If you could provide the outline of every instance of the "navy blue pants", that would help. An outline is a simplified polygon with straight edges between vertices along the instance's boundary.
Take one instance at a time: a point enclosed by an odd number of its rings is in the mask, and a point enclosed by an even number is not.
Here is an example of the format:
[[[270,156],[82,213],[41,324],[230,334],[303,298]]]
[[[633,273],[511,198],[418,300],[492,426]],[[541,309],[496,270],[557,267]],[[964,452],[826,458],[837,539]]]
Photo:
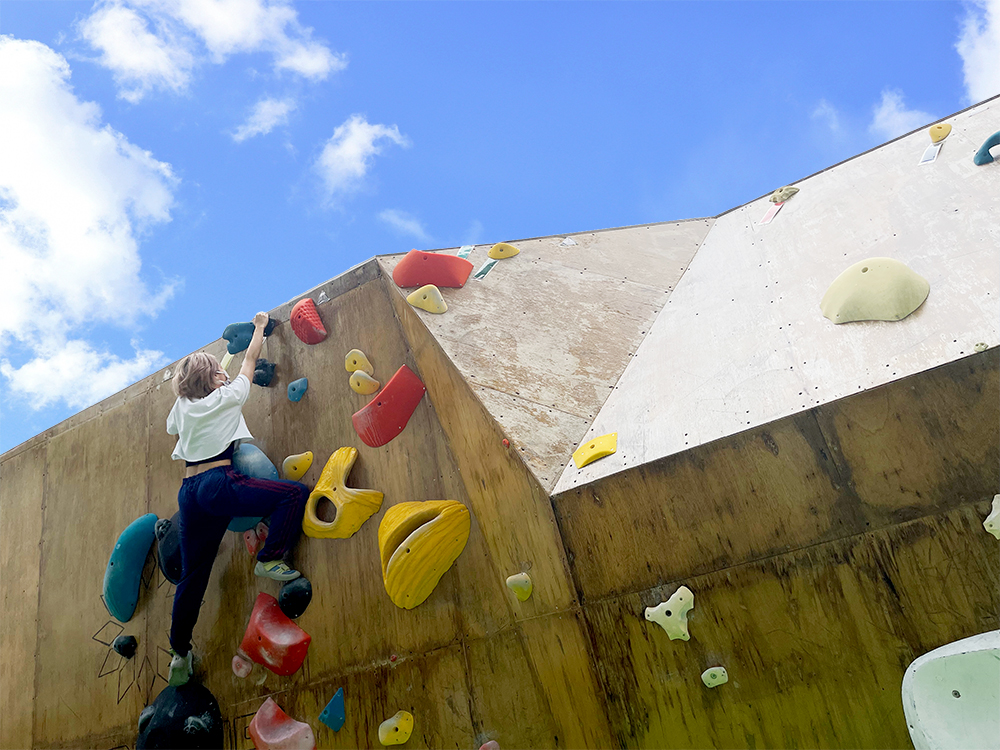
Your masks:
[[[176,653],[186,655],[191,648],[190,640],[220,544],[233,517],[244,516],[271,517],[266,543],[256,556],[259,561],[279,560],[288,554],[300,535],[305,506],[310,491],[302,483],[280,480],[271,481],[247,477],[229,466],[212,469],[184,479],[178,497],[182,575],[176,589],[173,607],[170,643]]]

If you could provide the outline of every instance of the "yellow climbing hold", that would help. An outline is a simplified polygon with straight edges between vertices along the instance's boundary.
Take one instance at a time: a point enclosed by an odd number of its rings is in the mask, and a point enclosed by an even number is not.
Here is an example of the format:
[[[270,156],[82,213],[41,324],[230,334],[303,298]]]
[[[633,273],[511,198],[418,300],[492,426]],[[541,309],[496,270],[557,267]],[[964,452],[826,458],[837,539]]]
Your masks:
[[[350,385],[353,390],[359,394],[368,395],[372,394],[378,391],[381,386],[379,381],[373,378],[363,370],[356,370],[350,377]]]
[[[836,278],[825,293],[820,304],[823,315],[836,324],[858,321],[875,320],[896,321],[904,318],[920,307],[929,294],[929,282],[899,261],[889,258],[870,258],[851,266]]]
[[[320,478],[308,499],[303,520],[303,531],[307,536],[315,538],[350,538],[381,506],[384,494],[375,490],[349,488],[346,484],[347,478],[358,456],[358,450],[352,447],[342,447],[333,453],[324,468]],[[322,497],[331,501],[336,508],[336,518],[331,522],[324,522],[316,516],[317,505]]]
[[[388,509],[380,524],[378,538],[384,585],[391,600],[400,608],[411,609],[423,602],[431,593],[442,576],[460,555],[468,540],[471,524],[469,510],[456,500],[399,503]]]
[[[937,143],[945,139],[950,133],[952,129],[952,125],[945,123],[939,123],[931,126],[929,129],[929,133],[932,143]]]
[[[519,254],[520,250],[516,247],[508,243],[498,243],[493,245],[488,254],[489,257],[493,259],[503,259],[512,257]]]
[[[414,720],[412,714],[406,711],[399,711],[397,714],[381,723],[378,731],[380,743],[384,746],[403,744],[408,740],[412,732]]]
[[[590,440],[582,444],[573,454],[573,458],[578,468],[582,468],[588,464],[598,459],[611,454],[615,452],[617,447],[617,432],[613,432]]]
[[[407,296],[407,302],[413,306],[430,312],[438,314],[446,312],[448,308],[446,303],[441,294],[440,290],[432,284],[428,284],[418,289]]]
[[[361,351],[357,349],[353,349],[345,356],[345,367],[348,372],[352,373],[360,370],[370,375],[374,375],[374,370],[366,355]]]
[[[793,186],[785,186],[774,191],[769,198],[770,202],[775,203],[783,203],[799,192],[799,189]]]
[[[300,479],[308,470],[311,466],[313,459],[313,454],[310,450],[303,453],[290,455],[283,461],[282,468],[282,473],[285,479],[296,481]]]
[[[516,596],[522,602],[527,600],[531,595],[533,588],[533,584],[528,574],[524,572],[510,576],[506,580],[506,585]]]

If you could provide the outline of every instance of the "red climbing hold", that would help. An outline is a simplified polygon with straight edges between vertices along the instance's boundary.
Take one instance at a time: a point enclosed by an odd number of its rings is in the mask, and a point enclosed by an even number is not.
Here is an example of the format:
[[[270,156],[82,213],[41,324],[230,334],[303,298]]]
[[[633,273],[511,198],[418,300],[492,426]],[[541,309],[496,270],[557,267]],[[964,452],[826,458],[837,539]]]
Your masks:
[[[314,302],[309,298],[304,298],[295,304],[291,310],[290,321],[293,332],[305,343],[311,345],[320,343],[327,337],[327,333]]]
[[[311,641],[311,637],[282,612],[276,599],[269,594],[261,592],[258,596],[240,647],[241,653],[279,675],[286,676],[293,674],[301,667]]]
[[[268,526],[261,521],[257,525],[255,529],[250,529],[244,532],[243,536],[248,552],[251,556],[255,556],[263,547],[266,541],[268,530]]]
[[[399,435],[412,415],[426,390],[420,379],[404,364],[399,369],[372,401],[353,415],[352,419],[355,430],[364,443],[371,447],[379,447],[386,444]]]
[[[269,697],[261,706],[250,723],[249,732],[255,747],[259,750],[315,750],[316,744],[314,733],[309,725],[291,718]]]
[[[502,440],[502,443],[504,447],[509,447],[510,444],[508,438],[507,440],[506,438]]]
[[[445,254],[420,251],[413,249],[396,266],[393,271],[393,279],[398,287],[418,287],[430,284],[440,287],[462,288],[473,269],[473,263],[463,258]]]
[[[390,660],[391,662],[395,662],[396,661],[398,657],[394,654],[390,656]]]

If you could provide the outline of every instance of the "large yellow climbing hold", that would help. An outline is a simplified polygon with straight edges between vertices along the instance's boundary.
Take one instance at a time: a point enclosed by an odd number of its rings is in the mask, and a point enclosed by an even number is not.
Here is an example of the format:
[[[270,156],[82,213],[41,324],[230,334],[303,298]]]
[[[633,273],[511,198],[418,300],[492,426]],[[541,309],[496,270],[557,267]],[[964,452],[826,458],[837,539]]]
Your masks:
[[[901,320],[917,309],[927,297],[929,292],[929,282],[899,261],[889,258],[870,258],[850,266],[834,280],[822,298],[820,305],[823,315],[836,324],[858,321],[876,320],[893,321]]]
[[[582,444],[573,454],[573,459],[576,464],[577,468],[582,468],[588,464],[598,459],[611,454],[615,452],[617,447],[617,432],[613,432],[590,440]]]
[[[345,367],[348,372],[353,373],[360,370],[371,376],[374,374],[374,369],[364,352],[357,349],[353,349],[345,356]]]
[[[324,468],[320,478],[308,499],[303,520],[303,530],[306,535],[315,538],[349,538],[380,508],[383,500],[383,493],[374,490],[349,488],[346,484],[347,478],[358,456],[358,450],[352,447],[342,447],[333,453]],[[317,505],[322,498],[328,499],[336,508],[336,518],[331,522],[325,522],[316,517]]]
[[[431,593],[442,576],[460,555],[468,540],[471,524],[469,510],[456,500],[405,502],[389,508],[380,523],[378,539],[385,588],[391,600],[400,608],[411,609],[423,602]]]
[[[488,254],[489,257],[493,259],[503,259],[512,257],[519,254],[520,250],[516,247],[508,243],[498,243],[493,245]]]
[[[405,743],[409,738],[412,732],[414,720],[412,714],[406,711],[400,710],[397,714],[381,723],[378,731],[380,743],[384,746],[396,745]]]
[[[357,370],[350,376],[350,386],[356,392],[363,395],[369,395],[378,391],[381,386],[380,382],[375,379],[363,370]]]
[[[431,283],[416,290],[406,297],[407,302],[413,306],[430,312],[438,314],[446,312],[448,308],[446,303],[439,289]]]
[[[929,133],[932,143],[937,143],[945,139],[950,133],[952,129],[952,125],[945,123],[939,123],[931,126],[929,129]]]
[[[282,473],[285,479],[296,481],[300,479],[308,470],[311,466],[313,459],[313,454],[310,450],[303,453],[290,455],[283,461],[282,468]]]

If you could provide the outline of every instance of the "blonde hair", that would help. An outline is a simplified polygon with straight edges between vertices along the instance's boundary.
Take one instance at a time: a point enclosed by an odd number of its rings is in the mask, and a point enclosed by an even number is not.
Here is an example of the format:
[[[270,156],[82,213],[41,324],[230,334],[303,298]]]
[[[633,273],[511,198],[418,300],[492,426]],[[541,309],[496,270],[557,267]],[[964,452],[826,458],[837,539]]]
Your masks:
[[[220,363],[213,355],[203,352],[199,352],[186,357],[179,363],[172,382],[173,390],[177,396],[193,400],[201,399],[213,392],[213,377],[221,368]]]

